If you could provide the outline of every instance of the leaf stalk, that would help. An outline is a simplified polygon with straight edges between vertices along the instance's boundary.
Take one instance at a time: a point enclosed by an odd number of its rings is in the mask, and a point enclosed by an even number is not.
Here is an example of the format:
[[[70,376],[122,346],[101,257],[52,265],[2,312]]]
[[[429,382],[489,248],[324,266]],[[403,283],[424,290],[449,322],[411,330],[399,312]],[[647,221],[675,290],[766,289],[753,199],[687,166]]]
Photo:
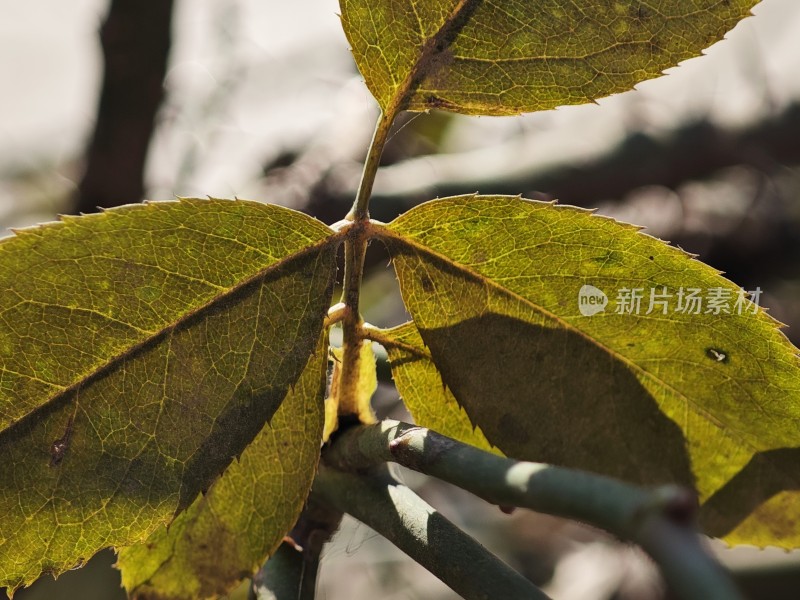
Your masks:
[[[343,227],[341,231],[346,231],[344,286],[342,301],[343,307],[338,307],[336,317],[342,321],[343,343],[343,350],[339,392],[340,406],[354,406],[359,374],[360,348],[362,337],[361,329],[363,322],[359,309],[360,292],[366,249],[372,233],[368,209],[369,202],[380,159],[397,112],[397,111],[382,112],[378,119],[364,166],[360,183],[354,203],[345,220],[352,221],[352,225]]]
[[[368,221],[369,217],[368,206],[381,157],[393,123],[397,115],[396,111],[382,112],[378,119],[368,152],[354,203],[350,211],[345,218],[352,221]]]

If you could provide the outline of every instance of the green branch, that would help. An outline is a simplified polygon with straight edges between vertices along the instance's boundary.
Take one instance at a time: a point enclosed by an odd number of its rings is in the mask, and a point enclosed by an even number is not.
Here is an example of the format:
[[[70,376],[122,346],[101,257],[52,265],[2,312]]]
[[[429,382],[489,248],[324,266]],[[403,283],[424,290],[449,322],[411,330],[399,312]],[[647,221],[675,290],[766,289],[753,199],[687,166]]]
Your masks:
[[[658,564],[668,584],[677,596],[684,600],[736,600],[742,597],[724,569],[702,548],[699,537],[691,525],[697,507],[693,493],[675,485],[648,490],[605,477],[575,470],[509,459],[494,455],[423,428],[394,421],[385,421],[374,425],[354,428],[342,434],[324,456],[327,464],[349,471],[360,471],[389,460],[456,485],[494,504],[521,507],[588,523],[641,546]]]
[[[390,477],[386,468],[367,476],[322,467],[314,483],[314,493],[337,509],[348,513],[382,535],[467,600],[486,600],[494,598],[509,600],[547,600],[547,596],[531,583],[442,516],[407,487],[399,484]]]

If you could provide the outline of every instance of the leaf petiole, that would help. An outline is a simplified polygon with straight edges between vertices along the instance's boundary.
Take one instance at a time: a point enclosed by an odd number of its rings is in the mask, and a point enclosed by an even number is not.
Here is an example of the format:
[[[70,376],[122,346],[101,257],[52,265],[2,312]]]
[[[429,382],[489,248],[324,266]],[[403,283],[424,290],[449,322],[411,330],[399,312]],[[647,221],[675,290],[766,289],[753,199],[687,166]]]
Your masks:
[[[369,219],[368,207],[375,178],[383,151],[390,131],[398,112],[394,110],[386,113],[382,112],[377,122],[364,166],[361,179],[354,203],[345,219],[353,221],[365,221]]]

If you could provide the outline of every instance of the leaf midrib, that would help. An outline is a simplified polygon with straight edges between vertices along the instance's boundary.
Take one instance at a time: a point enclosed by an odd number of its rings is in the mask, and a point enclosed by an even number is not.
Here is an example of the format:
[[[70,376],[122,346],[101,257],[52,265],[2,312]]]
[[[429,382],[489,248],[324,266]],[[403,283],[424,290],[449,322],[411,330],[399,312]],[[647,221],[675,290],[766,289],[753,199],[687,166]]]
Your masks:
[[[395,115],[402,111],[409,103],[417,87],[421,82],[426,73],[425,68],[429,63],[430,58],[437,52],[436,45],[450,33],[451,28],[465,10],[471,9],[472,5],[479,4],[483,0],[459,0],[435,34],[424,40],[422,50],[406,76],[396,88],[385,111],[386,115]]]
[[[654,374],[640,366],[617,351],[610,348],[580,329],[543,307],[494,281],[469,267],[418,242],[393,231],[386,226],[373,223],[377,237],[385,241],[400,243],[420,253],[429,255],[445,263],[468,276],[472,279],[490,287],[497,292],[524,304],[533,310],[553,320],[560,325],[582,337],[633,370],[650,379],[660,386],[672,392],[679,397],[698,414],[709,421],[724,433],[728,434],[736,432],[735,428],[729,427],[713,415],[691,400],[686,394],[670,385]],[[744,436],[734,438],[747,446],[754,454],[762,450],[756,447]]]
[[[205,303],[183,313],[176,319],[136,342],[90,371],[79,376],[69,385],[61,386],[44,401],[16,420],[10,420],[0,425],[0,434],[21,426],[44,410],[110,371],[161,337],[167,335],[185,323],[212,309],[246,287],[266,277],[294,261],[323,250],[326,246],[339,244],[345,236],[345,232],[333,232],[327,237],[301,249],[257,271],[252,275],[239,281],[212,297]]]

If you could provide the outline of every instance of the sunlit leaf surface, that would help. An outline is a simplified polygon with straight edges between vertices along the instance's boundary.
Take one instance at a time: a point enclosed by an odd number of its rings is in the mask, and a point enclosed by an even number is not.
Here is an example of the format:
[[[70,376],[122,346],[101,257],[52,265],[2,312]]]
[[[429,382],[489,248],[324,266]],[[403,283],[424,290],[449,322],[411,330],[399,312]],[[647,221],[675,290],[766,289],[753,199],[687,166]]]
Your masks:
[[[634,87],[636,83],[659,75],[663,70],[697,54],[720,39],[757,4],[757,0],[661,0],[657,2],[622,0],[377,0],[340,0],[343,26],[359,69],[383,110],[390,113],[398,106],[414,111],[438,108],[469,114],[511,114],[552,108],[559,105],[583,103]]]
[[[329,302],[338,240],[326,226],[304,215],[285,209],[244,201],[186,200],[126,207],[22,231],[0,243],[0,454],[0,582],[12,588],[31,581],[43,571],[59,572],[91,557],[99,548],[139,543],[196,499],[270,420],[313,352]]]
[[[491,443],[510,456],[588,469],[646,483],[678,481],[696,486],[703,504],[705,530],[733,541],[794,547],[800,544],[800,529],[788,525],[800,516],[800,470],[800,375],[797,352],[770,318],[716,271],[634,228],[578,209],[506,197],[460,197],[431,202],[410,211],[389,225],[383,234],[393,255],[403,297],[444,383]],[[689,301],[694,289],[701,304]]]

